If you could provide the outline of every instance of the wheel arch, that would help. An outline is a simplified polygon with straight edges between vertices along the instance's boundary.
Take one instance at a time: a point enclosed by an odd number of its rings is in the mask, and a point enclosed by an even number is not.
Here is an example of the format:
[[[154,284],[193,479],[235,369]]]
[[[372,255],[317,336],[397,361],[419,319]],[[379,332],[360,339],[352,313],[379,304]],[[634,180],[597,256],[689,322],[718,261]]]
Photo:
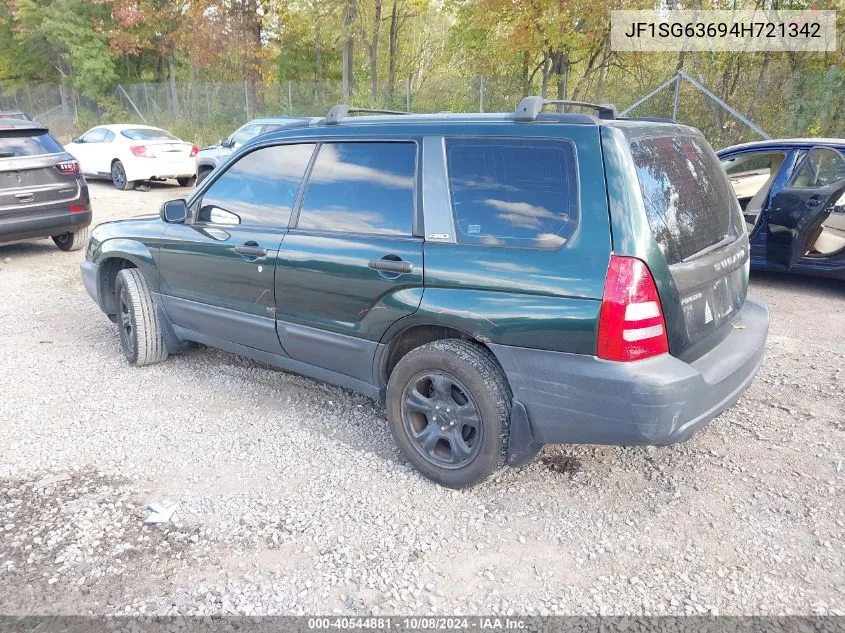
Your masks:
[[[199,162],[197,164],[197,176],[203,171],[207,171],[209,172],[214,170],[217,165],[215,162],[209,160],[205,161]]]
[[[431,322],[408,323],[405,327],[395,330],[383,339],[376,359],[375,374],[378,386],[386,386],[391,373],[401,358],[411,351],[427,343],[439,340],[456,339],[472,342],[488,350],[504,374],[504,370],[487,342],[469,332],[462,329]]]
[[[127,268],[138,268],[145,277],[150,288],[154,292],[158,292],[158,274],[153,257],[146,245],[134,240],[124,239],[113,239],[103,242],[97,262],[98,268],[98,288],[104,311],[110,316],[115,314],[114,295],[116,277],[120,270]]]

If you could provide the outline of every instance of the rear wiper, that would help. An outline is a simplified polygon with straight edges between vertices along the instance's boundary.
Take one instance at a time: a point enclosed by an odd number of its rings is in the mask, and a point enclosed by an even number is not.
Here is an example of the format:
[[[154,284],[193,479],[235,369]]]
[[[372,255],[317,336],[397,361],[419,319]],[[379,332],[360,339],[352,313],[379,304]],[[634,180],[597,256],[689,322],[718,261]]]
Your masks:
[[[737,238],[729,234],[717,242],[706,247],[684,259],[682,259],[683,264],[696,259],[721,248],[733,242]]]

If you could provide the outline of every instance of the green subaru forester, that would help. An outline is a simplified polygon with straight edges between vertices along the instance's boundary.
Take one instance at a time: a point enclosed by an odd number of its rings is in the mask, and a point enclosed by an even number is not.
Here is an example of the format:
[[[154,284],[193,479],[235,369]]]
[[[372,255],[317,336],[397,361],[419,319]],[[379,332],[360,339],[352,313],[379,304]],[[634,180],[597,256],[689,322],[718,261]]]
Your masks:
[[[81,275],[89,294],[117,324],[125,357],[134,365],[149,365],[198,342],[349,388],[385,403],[391,431],[404,456],[425,476],[445,486],[462,487],[479,482],[502,466],[526,463],[547,443],[664,445],[685,440],[738,399],[754,377],[764,354],[768,323],[766,307],[746,297],[749,269],[748,238],[738,203],[712,149],[697,130],[668,122],[617,118],[611,106],[589,106],[595,114],[543,112],[546,100],[529,96],[512,113],[349,116],[361,112],[337,105],[326,117],[253,139],[212,172],[189,199],[164,203],[159,215],[101,224],[92,233]]]

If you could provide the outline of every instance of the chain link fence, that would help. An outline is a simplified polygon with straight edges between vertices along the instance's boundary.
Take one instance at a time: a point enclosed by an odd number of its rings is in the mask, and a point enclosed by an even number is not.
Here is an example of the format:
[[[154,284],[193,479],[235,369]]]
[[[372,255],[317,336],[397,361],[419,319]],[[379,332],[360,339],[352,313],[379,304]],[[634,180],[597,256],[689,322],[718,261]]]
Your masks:
[[[324,116],[332,106],[345,101],[341,84],[337,82],[299,82],[281,81],[256,90],[248,83],[218,83],[210,82],[121,84],[109,95],[94,101],[65,85],[28,85],[15,89],[0,89],[0,110],[22,110],[48,125],[57,137],[65,141],[95,125],[116,122],[144,123],[165,128],[181,137],[201,145],[214,143],[250,119],[265,115]],[[523,85],[514,78],[490,77],[436,77],[421,81],[401,79],[393,90],[381,89],[373,100],[366,82],[357,83],[348,101],[354,105],[420,112],[441,112],[512,111],[523,95]],[[840,102],[845,73],[816,78],[794,77],[785,85],[776,86],[778,95],[765,94],[755,107],[760,127],[773,136],[845,135],[845,122],[824,113],[845,111]],[[727,111],[684,83],[679,94],[678,121],[699,127],[714,147],[760,138]],[[631,112],[631,116],[672,117],[675,107],[673,90],[665,90]],[[635,86],[621,86],[617,88],[620,110],[651,90],[636,91]],[[803,85],[809,82],[818,87],[813,94]],[[751,95],[743,94],[739,97],[745,103]],[[602,100],[612,99],[614,95],[606,95]]]

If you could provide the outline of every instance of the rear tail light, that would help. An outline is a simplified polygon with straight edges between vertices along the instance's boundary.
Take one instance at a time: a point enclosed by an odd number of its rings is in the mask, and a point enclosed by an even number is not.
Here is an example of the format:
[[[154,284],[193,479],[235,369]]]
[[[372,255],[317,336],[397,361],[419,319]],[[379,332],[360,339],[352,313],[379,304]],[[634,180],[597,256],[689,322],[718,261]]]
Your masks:
[[[155,156],[151,149],[144,145],[133,145],[129,147],[132,154],[138,157],[143,157],[154,158]]]
[[[617,361],[635,361],[666,353],[668,346],[665,324],[658,293],[650,271],[644,262],[636,258],[612,255],[608,270],[600,314],[597,355],[603,359]]]
[[[198,155],[199,150],[198,146],[194,145],[193,145],[190,153],[190,157],[194,157]]]
[[[88,210],[88,207],[85,205],[71,205],[68,210],[72,213],[77,213],[84,212]]]
[[[62,173],[67,174],[74,174],[81,175],[81,170],[78,161],[72,160],[74,161],[67,161],[59,163],[56,166],[58,170]]]

